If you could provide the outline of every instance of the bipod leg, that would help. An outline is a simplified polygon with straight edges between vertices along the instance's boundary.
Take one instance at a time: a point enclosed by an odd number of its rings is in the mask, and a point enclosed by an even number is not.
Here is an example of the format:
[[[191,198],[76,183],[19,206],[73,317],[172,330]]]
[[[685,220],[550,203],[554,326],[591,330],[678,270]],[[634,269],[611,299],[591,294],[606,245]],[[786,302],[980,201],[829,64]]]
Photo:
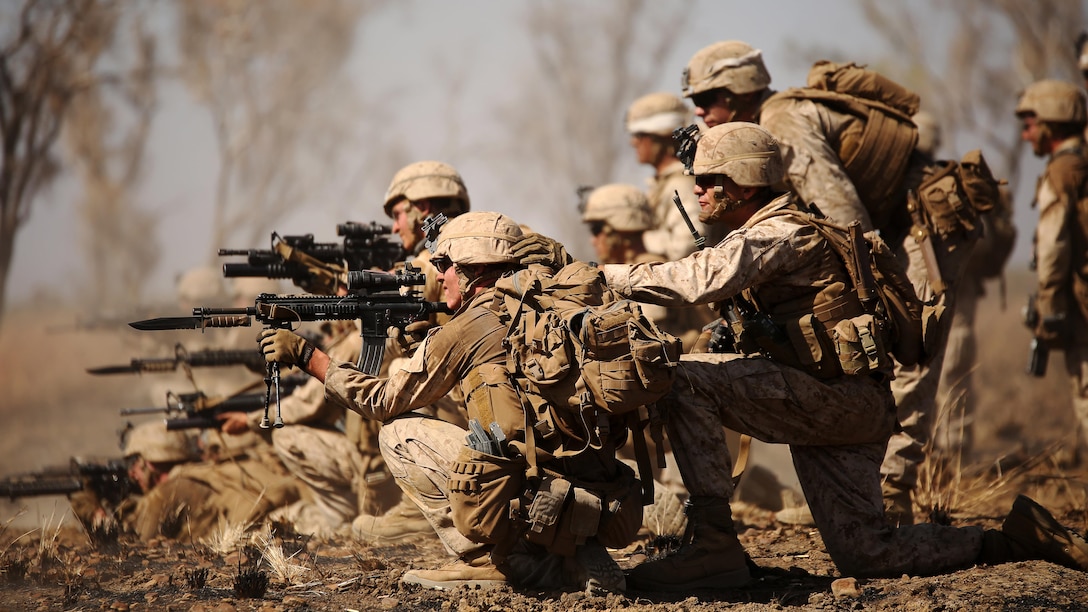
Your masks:
[[[266,375],[264,379],[266,386],[266,396],[264,404],[264,411],[262,419],[259,425],[261,429],[267,429],[270,427],[269,410],[274,373],[278,374],[278,364],[272,363],[266,365]],[[277,410],[278,408],[278,397],[279,393],[278,384],[278,376],[275,380],[277,389]]]
[[[284,427],[284,423],[281,414],[281,400],[280,377],[280,363],[273,363],[272,365],[274,382],[276,391],[276,414],[273,427],[278,428]]]

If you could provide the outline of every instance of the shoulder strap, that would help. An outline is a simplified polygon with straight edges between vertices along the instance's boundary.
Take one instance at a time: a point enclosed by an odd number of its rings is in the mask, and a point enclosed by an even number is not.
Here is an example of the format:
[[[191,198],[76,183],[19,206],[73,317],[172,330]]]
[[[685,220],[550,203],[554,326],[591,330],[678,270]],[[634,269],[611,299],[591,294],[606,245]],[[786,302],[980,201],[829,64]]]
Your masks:
[[[912,118],[901,111],[879,101],[837,92],[805,87],[789,89],[776,93],[765,101],[763,105],[768,105],[784,99],[808,99],[834,107],[864,119],[868,118],[870,109],[875,109],[885,113],[905,122],[911,122]]]

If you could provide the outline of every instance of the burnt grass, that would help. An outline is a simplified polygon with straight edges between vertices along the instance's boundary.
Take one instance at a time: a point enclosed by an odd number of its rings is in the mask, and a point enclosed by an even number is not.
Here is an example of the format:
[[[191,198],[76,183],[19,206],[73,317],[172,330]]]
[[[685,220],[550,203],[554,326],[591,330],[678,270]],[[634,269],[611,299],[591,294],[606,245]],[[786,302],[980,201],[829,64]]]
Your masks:
[[[1088,574],[1040,561],[978,566],[939,576],[846,580],[834,568],[815,529],[779,524],[767,510],[740,510],[735,514],[741,539],[758,570],[754,581],[744,588],[683,593],[642,593],[598,595],[513,589],[433,591],[398,583],[404,569],[438,567],[448,560],[436,538],[411,539],[396,546],[371,546],[346,540],[273,538],[295,567],[289,579],[269,564],[258,543],[217,551],[206,544],[162,539],[143,544],[128,534],[88,532],[72,520],[63,497],[0,502],[0,610],[480,610],[717,610],[728,606],[743,610],[1088,610]],[[982,302],[978,318],[980,363],[975,379],[975,450],[969,457],[944,457],[929,474],[916,519],[997,528],[1017,492],[1028,494],[1050,508],[1063,523],[1084,533],[1088,527],[1088,457],[1075,458],[1070,451],[1076,433],[1060,354],[1052,355],[1049,375],[1037,380],[1024,375],[1029,337],[1017,319],[1023,279],[1009,278],[1009,306],[1002,309],[997,298]],[[105,457],[118,455],[115,432],[123,423],[116,409],[149,404],[150,377],[114,379],[86,376],[83,368],[154,354],[139,336],[123,331],[45,333],[46,328],[74,320],[74,313],[30,307],[8,311],[0,332],[0,414],[7,425],[0,429],[0,473],[11,474],[64,463],[73,455]],[[630,567],[656,551],[655,543],[642,539],[627,549],[611,551],[622,567]]]

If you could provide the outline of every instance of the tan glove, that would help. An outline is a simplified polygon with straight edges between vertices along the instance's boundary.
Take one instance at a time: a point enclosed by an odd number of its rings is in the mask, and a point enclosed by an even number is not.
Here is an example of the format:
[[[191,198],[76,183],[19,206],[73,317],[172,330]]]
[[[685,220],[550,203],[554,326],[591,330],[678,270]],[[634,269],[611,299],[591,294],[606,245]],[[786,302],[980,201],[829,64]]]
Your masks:
[[[513,245],[513,255],[525,266],[536,264],[544,265],[555,271],[574,261],[560,242],[538,233],[529,233]]]
[[[306,350],[306,346],[312,346],[305,339],[291,331],[284,329],[265,329],[256,338],[267,363],[279,363],[285,365],[298,365],[303,368],[306,364],[301,361],[305,352],[305,361],[309,361],[309,356],[313,354],[313,349]]]
[[[387,331],[388,336],[396,340],[405,356],[411,356],[420,345],[433,325],[430,321],[423,320],[407,324],[403,330],[397,327],[390,327]]]

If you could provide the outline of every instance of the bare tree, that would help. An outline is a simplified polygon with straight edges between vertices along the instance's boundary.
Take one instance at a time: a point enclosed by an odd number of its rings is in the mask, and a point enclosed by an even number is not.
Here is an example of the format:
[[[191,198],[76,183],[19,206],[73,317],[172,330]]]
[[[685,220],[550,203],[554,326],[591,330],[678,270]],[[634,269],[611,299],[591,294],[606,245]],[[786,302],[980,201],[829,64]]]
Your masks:
[[[944,130],[951,140],[968,138],[969,148],[982,147],[998,174],[1016,184],[1020,168],[1020,139],[1013,111],[1019,92],[1030,83],[1043,78],[1064,78],[1077,83],[1075,39],[1086,23],[1084,3],[1061,0],[959,0],[955,2],[931,1],[920,20],[917,7],[867,0],[860,0],[865,17],[889,42],[898,61],[887,61],[889,74],[915,88],[922,97],[923,106],[936,113],[947,126],[955,129]],[[932,44],[938,22],[950,32],[944,49]]]
[[[193,0],[179,3],[181,68],[185,81],[211,114],[220,160],[211,233],[213,248],[255,244],[266,239],[275,222],[292,209],[306,205],[329,179],[329,169],[350,128],[336,110],[351,98],[341,87],[346,80],[337,78],[351,48],[359,19],[376,4],[339,0],[316,3],[300,0],[273,0],[258,2],[239,0]]]
[[[538,182],[532,196],[535,203],[574,207],[576,187],[588,184],[597,185],[612,181],[623,159],[631,155],[626,149],[622,118],[626,106],[637,97],[653,91],[662,74],[665,62],[679,41],[691,13],[691,2],[659,3],[646,0],[616,0],[606,3],[562,1],[530,3],[525,18],[526,28],[532,48],[534,68],[521,74],[515,85],[520,92],[514,102],[500,110],[499,119],[511,134],[516,134],[515,150],[505,158],[518,162],[514,171],[522,182],[528,178],[527,168],[536,168]],[[576,214],[558,216],[563,226],[558,237],[570,239],[584,235]]]
[[[93,69],[98,58],[110,43],[117,12],[115,2],[107,0],[27,0],[19,6],[0,9],[0,119],[0,256],[0,314],[5,302],[6,284],[11,267],[17,233],[29,217],[35,197],[57,175],[59,167],[53,149],[73,97],[94,85]]]
[[[133,12],[127,18],[128,36],[116,36],[115,46],[121,47],[122,37],[133,47],[120,49],[116,61],[131,64],[112,67],[110,73],[102,75],[99,86],[80,93],[74,98],[64,132],[67,147],[74,159],[82,185],[81,200],[78,205],[89,272],[82,292],[93,309],[100,310],[138,303],[147,279],[159,261],[155,214],[138,207],[132,196],[143,164],[145,147],[156,105],[155,68],[155,41],[145,28],[143,13]]]

